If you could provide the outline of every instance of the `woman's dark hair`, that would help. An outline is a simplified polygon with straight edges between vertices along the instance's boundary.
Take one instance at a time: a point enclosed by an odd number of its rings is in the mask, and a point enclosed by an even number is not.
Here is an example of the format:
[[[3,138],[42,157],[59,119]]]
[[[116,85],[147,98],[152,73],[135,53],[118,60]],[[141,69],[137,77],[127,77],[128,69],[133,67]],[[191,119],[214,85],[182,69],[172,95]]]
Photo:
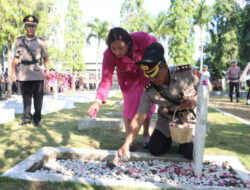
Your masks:
[[[117,40],[120,40],[125,42],[128,46],[128,51],[132,50],[133,44],[132,38],[130,36],[128,32],[124,29],[120,27],[115,27],[110,30],[108,35],[107,42],[106,42],[109,48],[110,48],[111,43]]]

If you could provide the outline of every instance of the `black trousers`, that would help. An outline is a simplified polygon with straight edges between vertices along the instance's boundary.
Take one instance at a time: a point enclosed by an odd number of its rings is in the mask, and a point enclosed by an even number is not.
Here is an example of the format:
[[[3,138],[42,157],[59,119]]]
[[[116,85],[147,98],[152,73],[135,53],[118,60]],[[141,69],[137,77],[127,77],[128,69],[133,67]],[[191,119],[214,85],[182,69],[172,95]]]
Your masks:
[[[0,97],[2,97],[3,93],[3,85],[1,81],[0,83]]]
[[[247,96],[247,100],[250,100],[250,80],[245,81],[247,82],[248,87],[249,87]]]
[[[148,149],[151,154],[156,156],[162,154],[166,152],[170,149],[172,141],[171,137],[167,138],[164,134],[159,131],[160,130],[155,129],[152,134],[150,140],[148,144]],[[187,143],[181,144],[179,146],[179,153],[186,158],[190,160],[193,158],[193,142],[189,142],[191,143]]]
[[[239,98],[240,97],[239,90],[239,82],[229,82],[229,96],[231,100],[233,97],[233,92],[235,86],[236,92],[236,98]]]
[[[33,115],[33,120],[35,123],[41,121],[41,114],[43,99],[43,91],[44,81],[19,81],[20,85],[21,92],[23,100],[23,121],[26,122],[31,122],[32,118],[31,109],[32,96],[33,97],[34,103],[34,107],[35,111]]]

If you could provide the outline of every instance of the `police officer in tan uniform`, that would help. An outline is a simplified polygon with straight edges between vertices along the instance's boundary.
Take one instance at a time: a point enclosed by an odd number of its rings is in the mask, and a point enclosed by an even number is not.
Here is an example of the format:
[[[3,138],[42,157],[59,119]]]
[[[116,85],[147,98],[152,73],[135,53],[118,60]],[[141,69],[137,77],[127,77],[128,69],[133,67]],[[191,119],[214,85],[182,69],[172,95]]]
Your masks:
[[[237,66],[238,62],[239,61],[235,60],[232,62],[232,66],[227,70],[226,75],[227,82],[229,85],[229,93],[230,101],[233,102],[233,92],[235,86],[236,92],[236,102],[239,102],[240,95],[239,90],[239,81],[241,73],[241,71],[240,67]]]
[[[32,15],[28,15],[22,20],[25,24],[26,36],[22,36],[16,39],[15,48],[15,53],[12,65],[12,82],[16,81],[16,76],[15,74],[17,65],[19,68],[18,77],[20,85],[21,92],[23,100],[24,109],[23,110],[23,121],[18,125],[25,125],[33,120],[35,126],[40,126],[41,118],[41,112],[43,100],[44,76],[44,68],[42,62],[43,58],[44,65],[47,71],[46,76],[48,80],[50,76],[48,54],[45,41],[35,35],[37,29],[38,19]],[[35,112],[32,116],[31,112],[31,102],[33,96]]]
[[[157,43],[153,43],[147,50],[142,59],[138,64],[144,72],[145,76],[150,79],[151,82],[145,86],[145,92],[143,93],[139,108],[131,123],[131,131],[129,132],[123,145],[118,151],[118,155],[121,156],[128,154],[129,146],[131,144],[138,133],[143,122],[146,118],[147,114],[150,110],[152,103],[159,105],[157,122],[149,142],[148,147],[149,152],[154,155],[159,155],[164,153],[170,149],[172,141],[169,128],[169,123],[172,119],[174,111],[179,107],[176,114],[177,120],[184,119],[184,120],[191,119],[195,122],[195,114],[192,113],[197,101],[197,90],[199,82],[199,78],[194,73],[198,71],[193,70],[191,66],[187,65],[168,67],[164,58],[164,50],[161,44]],[[179,145],[179,153],[185,157],[185,158],[192,159],[193,155],[193,141]]]

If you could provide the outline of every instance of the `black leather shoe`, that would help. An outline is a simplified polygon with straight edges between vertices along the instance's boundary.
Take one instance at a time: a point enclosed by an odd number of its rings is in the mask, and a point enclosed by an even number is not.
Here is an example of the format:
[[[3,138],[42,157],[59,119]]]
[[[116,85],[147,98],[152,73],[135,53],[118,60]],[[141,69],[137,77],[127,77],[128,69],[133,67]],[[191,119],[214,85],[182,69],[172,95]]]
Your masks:
[[[41,126],[41,122],[34,122],[34,125],[37,127]]]
[[[24,126],[22,125],[30,124],[32,122],[23,121],[19,123],[19,126]]]
[[[0,100],[7,100],[7,98],[5,97],[0,97]]]

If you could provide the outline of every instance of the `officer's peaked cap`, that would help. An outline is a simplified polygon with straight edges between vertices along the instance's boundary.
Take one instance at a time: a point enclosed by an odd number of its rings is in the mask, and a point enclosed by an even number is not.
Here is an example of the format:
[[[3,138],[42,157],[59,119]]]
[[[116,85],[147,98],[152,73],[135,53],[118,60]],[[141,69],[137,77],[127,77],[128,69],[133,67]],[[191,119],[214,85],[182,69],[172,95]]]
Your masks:
[[[37,25],[39,21],[38,18],[33,15],[30,15],[26,16],[23,20],[23,22],[26,24],[32,24]]]
[[[150,67],[154,65],[154,63],[156,63],[160,61],[164,58],[164,50],[163,46],[159,43],[152,43],[148,48],[140,61],[135,64],[139,65],[142,64],[146,65]]]
[[[164,50],[163,46],[159,43],[152,43],[148,48],[140,61],[136,63],[143,71],[145,76],[148,78],[153,78],[158,74],[159,70],[161,64],[166,64],[166,62],[164,58]]]

